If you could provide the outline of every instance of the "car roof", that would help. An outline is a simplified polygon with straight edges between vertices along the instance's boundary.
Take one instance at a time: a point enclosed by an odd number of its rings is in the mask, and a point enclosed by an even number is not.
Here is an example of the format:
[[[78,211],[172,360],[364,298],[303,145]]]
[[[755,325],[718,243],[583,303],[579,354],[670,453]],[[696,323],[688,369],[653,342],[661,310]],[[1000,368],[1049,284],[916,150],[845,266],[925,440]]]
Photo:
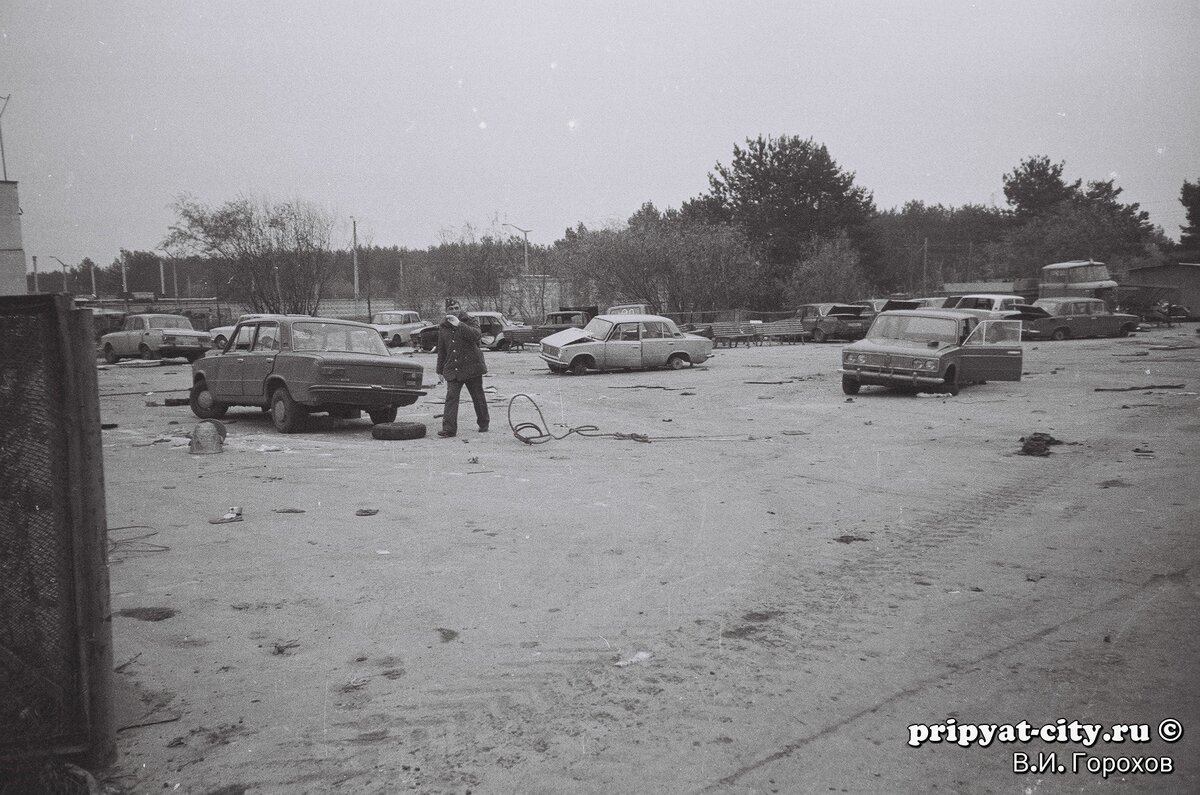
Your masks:
[[[962,319],[972,318],[979,319],[981,315],[979,310],[970,310],[927,308],[919,309],[890,310],[880,313],[879,317],[888,316],[913,316]]]
[[[970,293],[953,297],[962,298],[978,298],[1001,299],[1015,299],[1022,300],[1021,296],[1014,294],[984,293]]]
[[[665,321],[673,323],[675,322],[663,316],[647,314],[602,314],[596,316],[596,318],[606,320],[613,323],[642,322],[660,322]]]

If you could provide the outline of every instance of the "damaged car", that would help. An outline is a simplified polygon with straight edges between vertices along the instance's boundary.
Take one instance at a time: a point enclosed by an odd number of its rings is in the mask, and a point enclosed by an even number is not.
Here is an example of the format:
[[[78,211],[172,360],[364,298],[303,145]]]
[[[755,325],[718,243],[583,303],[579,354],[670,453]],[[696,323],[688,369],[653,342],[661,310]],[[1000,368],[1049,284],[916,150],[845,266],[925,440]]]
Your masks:
[[[673,321],[662,316],[639,314],[596,315],[584,328],[570,328],[545,337],[541,342],[540,355],[552,372],[582,375],[591,370],[642,369],[664,367],[675,369],[702,363],[711,356],[713,343],[710,339],[680,331]]]
[[[878,315],[863,339],[845,347],[842,352],[842,389],[846,395],[856,395],[863,385],[876,385],[957,395],[962,385],[990,381],[1020,381],[1022,372],[1021,321],[987,319],[984,312],[922,309],[886,311]]]
[[[832,303],[804,304],[797,309],[795,317],[801,321],[804,334],[814,342],[820,343],[832,339],[855,340],[863,338],[870,321],[863,318],[870,316],[867,306]]]
[[[365,410],[374,424],[394,422],[398,407],[411,405],[422,395],[423,366],[391,354],[375,327],[351,321],[308,317],[275,317],[250,319],[237,325],[225,351],[214,351],[193,363],[190,407],[200,419],[219,419],[233,406],[255,406],[269,411],[275,428],[284,434],[298,432],[309,414],[323,412],[342,419],[358,419]]]
[[[136,357],[150,359],[184,357],[190,362],[203,357],[210,347],[210,336],[208,332],[194,329],[189,318],[181,315],[167,314],[135,314],[126,316],[121,329],[101,336],[100,344],[106,363],[115,364],[123,358]]]
[[[1124,337],[1137,330],[1141,319],[1133,314],[1113,313],[1102,299],[1079,297],[1040,298],[1029,305],[1017,305],[1023,328],[1023,336],[1027,339],[1047,339],[1059,341],[1071,338],[1104,337]]]

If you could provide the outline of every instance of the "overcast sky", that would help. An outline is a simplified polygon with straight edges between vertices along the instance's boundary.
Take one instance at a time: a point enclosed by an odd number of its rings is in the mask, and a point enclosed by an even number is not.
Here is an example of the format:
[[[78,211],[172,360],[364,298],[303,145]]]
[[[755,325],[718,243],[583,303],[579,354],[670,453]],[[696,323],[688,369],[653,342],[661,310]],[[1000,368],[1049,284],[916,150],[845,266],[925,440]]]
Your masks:
[[[645,202],[673,208],[705,191],[715,163],[730,163],[734,145],[761,134],[813,137],[887,210],[917,198],[927,203],[1004,205],[1002,176],[1032,154],[1065,162],[1068,179],[1113,179],[1173,239],[1186,219],[1178,196],[1183,180],[1200,180],[1200,2],[1174,2],[649,2],[342,2],[318,1],[124,2],[3,0],[0,10],[0,95],[12,95],[1,122],[8,179],[19,181],[25,251],[44,269],[90,257],[105,266],[123,249],[156,248],[175,217],[170,205],[183,193],[213,205],[245,195],[316,202],[347,218],[336,242],[349,243],[349,216],[357,217],[360,242],[423,248],[470,225],[484,235],[506,222],[531,230],[531,243],[549,244],[581,222],[593,228],[625,220]]]

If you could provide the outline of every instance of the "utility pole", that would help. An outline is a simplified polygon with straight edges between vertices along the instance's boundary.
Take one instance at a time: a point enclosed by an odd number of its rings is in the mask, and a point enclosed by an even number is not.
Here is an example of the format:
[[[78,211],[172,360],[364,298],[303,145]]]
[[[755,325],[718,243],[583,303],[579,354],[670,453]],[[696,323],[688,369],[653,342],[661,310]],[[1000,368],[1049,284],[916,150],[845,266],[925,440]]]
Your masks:
[[[353,284],[354,298],[357,303],[359,297],[359,277],[357,251],[357,242],[356,219],[351,215],[352,227],[352,253],[353,275]]]
[[[158,260],[160,275],[160,288],[159,295],[165,298],[165,276],[164,263],[162,258],[158,256]]]
[[[3,178],[4,181],[8,181],[6,163],[4,153],[2,131],[2,126],[0,126],[0,166],[2,166]],[[4,100],[3,106],[0,106],[0,118],[2,118],[3,113],[12,95],[8,95],[1,98]]]
[[[37,265],[37,255],[32,256],[33,276],[33,293],[38,293],[39,291],[38,270]]]

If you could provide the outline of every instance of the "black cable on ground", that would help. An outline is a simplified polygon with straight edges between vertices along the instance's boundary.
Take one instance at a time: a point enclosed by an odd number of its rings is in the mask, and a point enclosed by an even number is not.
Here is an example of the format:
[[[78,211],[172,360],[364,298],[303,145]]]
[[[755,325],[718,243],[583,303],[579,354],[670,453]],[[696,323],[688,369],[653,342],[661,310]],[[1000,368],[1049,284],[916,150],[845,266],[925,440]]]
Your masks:
[[[552,440],[562,440],[573,434],[589,438],[608,438],[649,443],[653,441],[686,440],[706,439],[711,440],[746,441],[754,440],[755,437],[720,435],[654,436],[637,433],[601,432],[596,425],[583,425],[569,428],[565,433],[557,436],[551,433],[540,407],[530,395],[523,393],[517,393],[509,401],[507,416],[509,427],[515,437],[524,443],[530,445],[546,443]],[[524,398],[532,404],[542,424],[528,421],[514,424],[512,417],[512,407],[518,398]]]

